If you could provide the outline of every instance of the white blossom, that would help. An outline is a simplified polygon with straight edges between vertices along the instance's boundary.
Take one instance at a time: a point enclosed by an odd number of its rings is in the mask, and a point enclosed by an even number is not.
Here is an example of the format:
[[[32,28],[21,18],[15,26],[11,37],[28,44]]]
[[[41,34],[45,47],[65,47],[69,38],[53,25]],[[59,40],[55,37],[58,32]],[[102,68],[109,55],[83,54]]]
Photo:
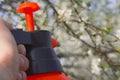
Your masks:
[[[71,9],[62,9],[64,10],[59,9],[57,10],[59,15],[58,17],[60,21],[68,21],[69,20],[72,13]]]
[[[101,69],[99,66],[101,61],[101,59],[99,58],[93,58],[91,62],[91,71],[93,74],[100,75]]]

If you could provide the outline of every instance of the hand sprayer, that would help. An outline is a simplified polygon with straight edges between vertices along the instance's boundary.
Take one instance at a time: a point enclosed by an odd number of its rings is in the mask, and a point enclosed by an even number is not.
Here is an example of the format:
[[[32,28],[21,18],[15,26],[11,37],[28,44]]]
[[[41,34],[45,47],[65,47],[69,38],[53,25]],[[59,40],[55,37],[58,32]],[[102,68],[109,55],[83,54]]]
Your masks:
[[[29,31],[24,31],[21,29],[16,29],[11,31],[15,39],[17,44],[24,44],[26,48],[27,52],[27,57],[29,60],[30,61],[29,68],[27,71],[27,80],[71,80],[68,78],[64,75],[62,67],[56,55],[55,56],[55,52],[52,46],[54,45],[55,48],[54,42],[50,42],[52,41],[56,41],[53,39],[51,39],[50,32],[45,30],[34,30],[34,25],[33,12],[39,10],[40,8],[37,3],[33,2],[26,2],[21,4],[20,4],[17,10],[17,12],[24,13],[25,13],[26,18],[27,30]]]

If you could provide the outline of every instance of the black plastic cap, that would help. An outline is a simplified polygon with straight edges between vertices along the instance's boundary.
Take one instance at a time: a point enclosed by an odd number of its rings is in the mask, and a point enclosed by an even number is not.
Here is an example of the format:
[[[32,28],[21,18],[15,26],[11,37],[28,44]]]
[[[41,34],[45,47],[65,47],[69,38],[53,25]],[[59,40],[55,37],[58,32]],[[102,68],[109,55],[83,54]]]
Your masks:
[[[50,35],[50,32],[49,32],[45,30],[38,30],[31,32],[26,32],[21,29],[15,29],[17,30],[13,30],[11,31],[15,39],[17,44],[22,44],[36,47],[38,46],[39,47],[52,47]]]

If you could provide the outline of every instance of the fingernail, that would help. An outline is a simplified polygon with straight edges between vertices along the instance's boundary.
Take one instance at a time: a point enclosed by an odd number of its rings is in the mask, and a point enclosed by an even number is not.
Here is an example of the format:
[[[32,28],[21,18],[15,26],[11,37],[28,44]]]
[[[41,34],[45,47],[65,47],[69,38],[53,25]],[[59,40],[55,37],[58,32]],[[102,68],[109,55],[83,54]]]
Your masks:
[[[24,71],[20,71],[18,74],[18,76],[17,80],[27,80],[27,77],[25,76],[27,76],[25,72]]]
[[[20,57],[20,67],[23,67],[25,63],[25,59],[24,61],[23,57]]]
[[[27,80],[27,76],[25,72],[22,72],[22,76],[23,80]]]
[[[20,63],[20,70],[26,71],[28,69],[29,65],[29,61],[28,60],[25,56],[21,56]]]
[[[22,80],[22,75],[19,71],[18,75],[17,80]]]

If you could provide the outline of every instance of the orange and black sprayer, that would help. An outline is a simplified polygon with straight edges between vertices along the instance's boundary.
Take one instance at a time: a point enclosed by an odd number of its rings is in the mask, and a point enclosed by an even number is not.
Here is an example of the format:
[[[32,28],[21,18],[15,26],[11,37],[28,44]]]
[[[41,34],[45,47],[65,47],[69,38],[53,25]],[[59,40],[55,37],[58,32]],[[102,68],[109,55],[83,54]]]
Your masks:
[[[55,52],[53,48],[57,46],[57,43],[55,39],[51,38],[50,33],[49,31],[43,30],[34,30],[34,23],[33,16],[33,12],[38,10],[41,8],[36,4],[38,3],[32,2],[27,2],[20,4],[18,7],[17,12],[24,13],[25,13],[26,18],[27,30],[29,31],[24,31],[21,29],[16,29],[11,31],[15,39],[17,44],[24,44],[26,48],[27,52],[27,57],[29,60],[30,61],[29,68],[27,71],[27,80],[71,80],[68,78],[64,75],[62,67],[56,55],[55,56]]]

